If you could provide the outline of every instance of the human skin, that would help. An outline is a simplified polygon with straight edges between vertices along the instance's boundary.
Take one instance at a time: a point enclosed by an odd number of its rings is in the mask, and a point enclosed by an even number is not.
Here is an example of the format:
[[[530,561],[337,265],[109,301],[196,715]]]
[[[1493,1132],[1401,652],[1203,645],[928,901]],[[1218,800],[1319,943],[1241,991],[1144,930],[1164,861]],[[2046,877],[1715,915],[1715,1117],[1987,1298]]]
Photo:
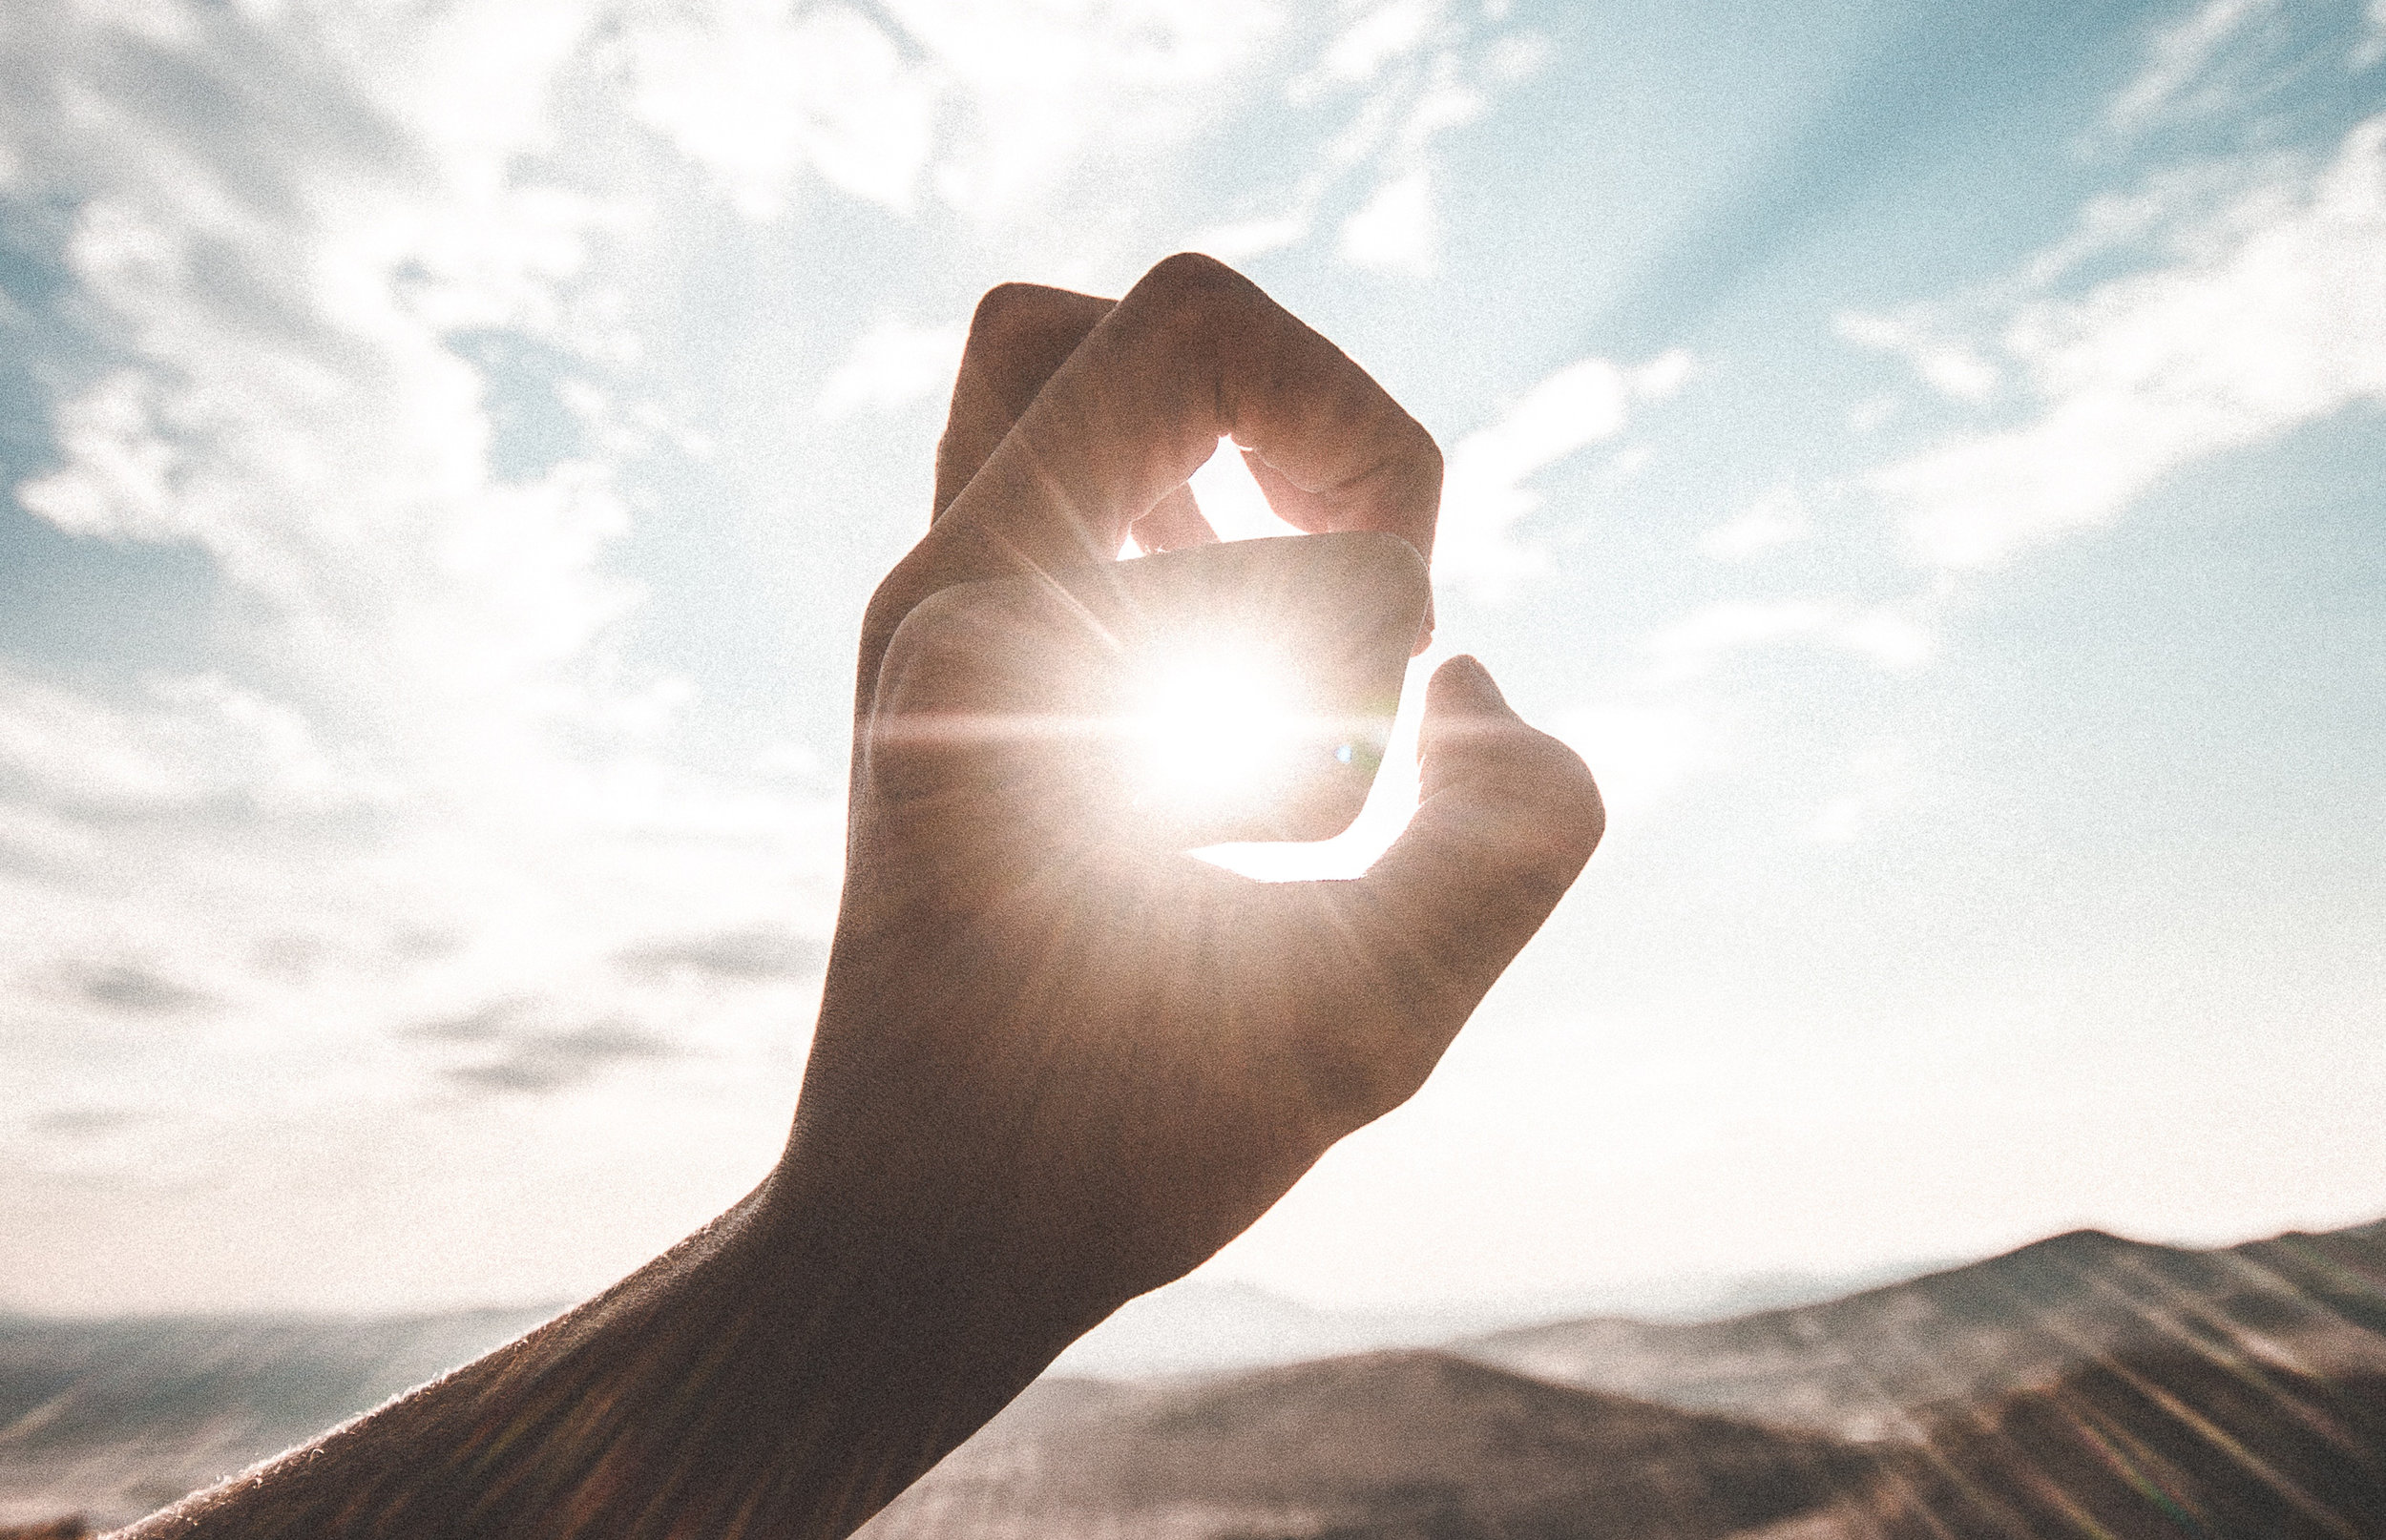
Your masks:
[[[979,305],[939,452],[932,527],[873,595],[861,635],[847,879],[821,1012],[786,1152],[764,1183],[727,1213],[610,1291],[508,1346],[316,1441],[121,1531],[126,1536],[832,1537],[849,1533],[1012,1399],[1069,1343],[1130,1298],[1184,1275],[1253,1222],[1339,1138],[1405,1100],[1580,871],[1604,828],[1597,788],[1575,754],[1517,718],[1478,663],[1454,658],[1432,680],[1421,733],[1421,803],[1406,832],[1360,879],[1266,884],[1128,839],[1084,805],[1067,742],[1036,730],[1082,650],[1081,627],[1036,585],[964,586],[1114,559],[1130,531],[1147,550],[1212,539],[1183,483],[1230,432],[1280,514],[1306,531],[1384,530],[1430,553],[1442,462],[1426,432],[1343,354],[1218,262],[1181,256],[1159,264],[1120,302],[1009,284]]]

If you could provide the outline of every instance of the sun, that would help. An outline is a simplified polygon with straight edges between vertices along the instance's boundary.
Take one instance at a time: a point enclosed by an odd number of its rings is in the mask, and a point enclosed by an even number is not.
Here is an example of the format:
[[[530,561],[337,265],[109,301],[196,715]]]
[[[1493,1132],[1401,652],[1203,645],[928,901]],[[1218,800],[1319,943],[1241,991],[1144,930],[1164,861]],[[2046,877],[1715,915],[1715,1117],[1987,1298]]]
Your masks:
[[[1155,660],[1140,670],[1130,685],[1128,733],[1137,763],[1140,802],[1148,807],[1195,816],[1221,813],[1259,803],[1296,773],[1310,724],[1287,684],[1285,666],[1255,650],[1229,649]]]

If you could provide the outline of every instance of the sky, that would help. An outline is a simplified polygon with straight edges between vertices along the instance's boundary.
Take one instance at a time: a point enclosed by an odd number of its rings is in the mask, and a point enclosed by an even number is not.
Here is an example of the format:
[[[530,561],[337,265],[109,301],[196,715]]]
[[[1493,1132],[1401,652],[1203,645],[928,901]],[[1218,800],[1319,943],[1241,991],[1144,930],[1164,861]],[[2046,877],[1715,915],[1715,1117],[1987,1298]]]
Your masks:
[[[1611,831],[1586,874],[1413,1102],[1344,1144],[1203,1276],[1344,1307],[1600,1294],[1761,1272],[1844,1272],[1984,1253],[2082,1223],[2196,1244],[2386,1215],[2386,0],[1952,7],[1475,0],[0,0],[0,1307],[47,1311],[391,1310],[568,1299],[598,1289],[746,1191],[784,1139],[836,905],[853,634],[869,589],[924,527],[933,439],[973,302],[1012,278],[1115,294],[1176,249],[1229,260],[1372,371],[1445,447],[1437,654],[1471,650],[1600,776]],[[1221,522],[1266,523],[1221,465],[1196,480]]]

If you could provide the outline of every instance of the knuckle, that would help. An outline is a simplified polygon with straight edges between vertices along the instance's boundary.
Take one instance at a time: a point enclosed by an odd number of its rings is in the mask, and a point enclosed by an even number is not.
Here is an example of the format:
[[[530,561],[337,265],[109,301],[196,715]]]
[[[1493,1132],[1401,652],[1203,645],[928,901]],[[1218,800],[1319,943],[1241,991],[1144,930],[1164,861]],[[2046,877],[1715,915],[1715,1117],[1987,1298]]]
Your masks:
[[[1249,281],[1222,261],[1205,254],[1188,251],[1177,253],[1162,259],[1147,271],[1141,283],[1157,286],[1168,292],[1203,293],[1250,287]]]
[[[1411,456],[1420,481],[1428,482],[1437,494],[1444,481],[1446,467],[1445,457],[1440,447],[1429,431],[1412,416],[1410,420],[1413,440]]]
[[[1007,281],[986,291],[973,311],[969,333],[970,345],[1001,353],[1077,321],[1086,304],[1085,298],[1061,290],[1026,282]]]
[[[994,340],[1019,325],[1026,317],[1042,309],[1039,289],[1035,285],[1008,281],[988,290],[981,298],[973,314],[970,329],[972,339]]]
[[[1213,328],[1224,312],[1246,307],[1257,289],[1248,280],[1215,259],[1199,253],[1178,253],[1156,263],[1135,286],[1140,308],[1150,310],[1163,326],[1181,332],[1205,333]]]
[[[873,616],[880,625],[891,627],[879,671],[878,702],[881,712],[898,713],[918,707],[921,682],[947,675],[947,660],[967,651],[956,635],[956,622],[963,618],[946,591],[920,599],[900,615]]]
[[[1424,510],[1427,535],[1430,539],[1432,524],[1437,520],[1445,475],[1445,460],[1439,447],[1425,428],[1410,417],[1406,441],[1392,463],[1398,467],[1399,495],[1411,506]]]

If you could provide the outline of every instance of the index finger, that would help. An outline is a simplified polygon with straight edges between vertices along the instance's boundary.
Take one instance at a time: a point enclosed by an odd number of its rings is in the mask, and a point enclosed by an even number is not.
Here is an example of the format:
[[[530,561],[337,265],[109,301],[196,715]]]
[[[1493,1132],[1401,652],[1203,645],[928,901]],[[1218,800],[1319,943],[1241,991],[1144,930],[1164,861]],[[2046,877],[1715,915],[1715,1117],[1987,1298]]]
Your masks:
[[[987,291],[973,312],[946,422],[935,454],[934,515],[940,518],[1059,367],[1117,302],[1070,290],[1011,281]]]
[[[1045,385],[1116,302],[1065,289],[1010,281],[988,291],[973,312],[944,429],[937,444],[932,518],[941,518]],[[1134,539],[1147,552],[1216,541],[1187,488],[1179,484],[1133,527]]]
[[[995,576],[1031,575],[1113,559],[1129,526],[1208,459],[1222,437],[1232,436],[1295,493],[1276,498],[1279,514],[1311,532],[1370,530],[1394,534],[1430,558],[1442,473],[1441,457],[1430,435],[1351,360],[1238,274],[1205,256],[1180,255],[1159,264],[1088,332],[921,543],[882,587],[864,628],[864,679],[871,678],[885,643],[910,608],[944,586]]]

